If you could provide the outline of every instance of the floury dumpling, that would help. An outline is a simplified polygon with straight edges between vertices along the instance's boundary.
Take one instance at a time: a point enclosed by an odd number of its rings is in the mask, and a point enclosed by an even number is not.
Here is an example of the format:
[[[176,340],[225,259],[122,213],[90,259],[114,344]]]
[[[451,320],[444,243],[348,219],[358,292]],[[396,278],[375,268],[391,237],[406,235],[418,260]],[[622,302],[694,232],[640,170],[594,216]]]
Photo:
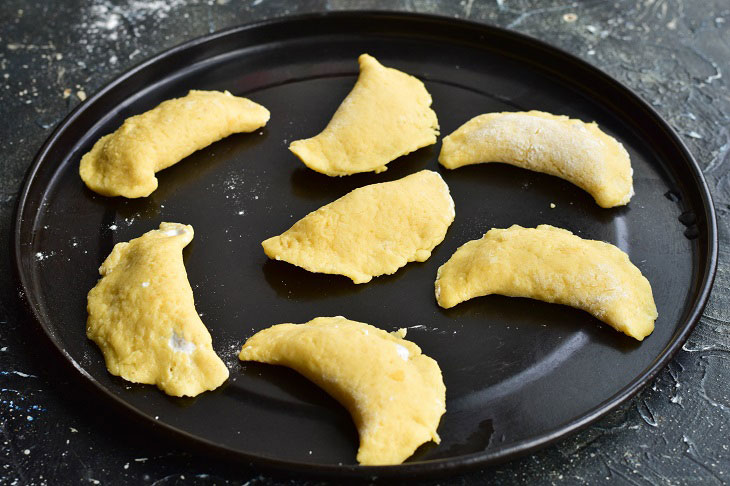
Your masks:
[[[584,310],[619,331],[640,341],[652,333],[658,314],[649,282],[629,259],[628,255],[613,245],[600,241],[583,239],[566,230],[548,225],[541,225],[536,228],[525,228],[514,225],[506,229],[491,229],[480,239],[470,241],[461,246],[437,272],[435,292],[438,303],[442,308],[449,308],[475,297],[494,294],[516,297],[524,297],[565,305]]]
[[[239,359],[286,366],[295,370],[325,390],[343,405],[351,414],[359,433],[360,443],[357,459],[361,465],[377,465],[400,464],[422,444],[429,441],[440,442],[437,430],[441,417],[445,412],[445,387],[439,366],[433,359],[423,354],[417,345],[405,339],[406,329],[388,333],[371,325],[339,317],[318,317],[304,324],[279,324],[259,332],[247,340],[239,355]]]
[[[88,295],[87,337],[97,344],[103,353],[109,372],[132,382],[156,385],[167,394],[175,396],[195,396],[205,391],[219,387],[229,376],[228,369],[213,349],[211,336],[196,311],[192,290],[187,278],[181,251],[194,238],[192,226],[175,223],[162,223],[160,227],[130,241],[117,244],[98,270],[102,277]]]
[[[265,240],[261,245],[269,258],[285,261],[313,272],[348,276],[356,284],[369,282],[373,277],[393,273],[411,261],[427,261],[436,245],[442,242],[455,216],[454,204],[446,184],[438,173],[425,170],[395,181],[375,184],[359,188],[307,215],[282,234]]]
[[[599,206],[607,208],[628,204],[633,194],[633,171],[628,153],[620,142],[600,130],[597,124],[538,111],[489,113],[475,117],[444,138],[439,161],[446,168],[453,169],[471,164],[501,162],[562,178],[574,184],[591,194]]]

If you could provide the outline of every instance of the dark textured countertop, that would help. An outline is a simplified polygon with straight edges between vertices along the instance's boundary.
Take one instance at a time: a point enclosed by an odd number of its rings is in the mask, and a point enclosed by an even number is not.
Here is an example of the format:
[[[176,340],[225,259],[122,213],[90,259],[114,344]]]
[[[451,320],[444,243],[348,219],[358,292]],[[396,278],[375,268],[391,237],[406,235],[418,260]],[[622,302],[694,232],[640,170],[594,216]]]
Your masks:
[[[10,223],[21,181],[36,151],[58,122],[87,97],[128,68],[170,46],[213,31],[259,19],[313,11],[351,9],[387,9],[426,12],[480,21],[520,31],[576,54],[628,85],[658,110],[682,136],[701,165],[713,194],[720,228],[720,259],[714,290],[699,325],[670,365],[639,395],[588,429],[527,457],[460,477],[443,480],[439,484],[592,484],[605,481],[617,484],[724,484],[730,482],[730,255],[727,244],[730,239],[730,108],[730,4],[725,0],[538,1],[518,0],[400,0],[392,2],[333,0],[327,1],[239,0],[2,0],[0,8],[0,246],[0,348],[0,425],[3,437],[0,452],[0,484],[289,484],[291,480],[236,464],[199,455],[125,419],[118,418],[52,358],[19,305],[10,267]]]

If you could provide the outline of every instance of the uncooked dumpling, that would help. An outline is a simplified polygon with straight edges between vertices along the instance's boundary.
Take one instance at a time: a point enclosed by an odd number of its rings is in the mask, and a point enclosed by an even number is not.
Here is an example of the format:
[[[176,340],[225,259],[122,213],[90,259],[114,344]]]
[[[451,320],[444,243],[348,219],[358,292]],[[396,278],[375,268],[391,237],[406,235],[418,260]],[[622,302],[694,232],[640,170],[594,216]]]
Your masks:
[[[259,332],[246,341],[240,353],[239,359],[286,366],[297,371],[321,387],[348,409],[359,431],[360,443],[357,459],[361,465],[376,465],[399,464],[413,454],[417,447],[428,441],[440,442],[436,429],[445,410],[445,388],[439,366],[433,359],[422,354],[418,346],[405,339],[405,328],[391,334],[368,324],[349,320],[342,317],[318,317],[304,324],[280,324]]]
[[[653,331],[657,313],[650,284],[624,252],[611,244],[600,241],[583,239],[566,230],[543,224],[533,229],[515,225],[507,229],[492,229],[481,238],[462,245],[438,271],[435,286],[436,297],[441,308],[449,308],[475,297],[493,294],[532,298],[552,303],[563,304],[584,310],[621,332],[641,341]]]
[[[352,279],[354,283],[366,283],[376,276],[393,273],[411,261],[426,261],[434,247],[442,241],[455,215],[453,201],[450,196],[448,187],[437,172],[425,170],[395,181],[361,187],[307,215],[282,234],[265,240],[262,245],[266,254],[272,259],[285,261],[313,272],[344,275]]]
[[[446,168],[453,169],[466,165],[491,162],[501,162],[560,177],[580,187],[593,196],[599,206],[606,208],[627,204],[634,194],[632,178],[633,172],[628,153],[617,140],[601,131],[596,123],[585,123],[579,120],[538,111],[519,112],[487,113],[473,118],[444,139],[439,161]]]
[[[175,223],[162,223],[159,230],[152,230],[133,240],[116,244],[99,269],[102,277],[88,295],[87,336],[100,347],[110,373],[136,383],[155,384],[167,394],[175,396],[195,396],[207,390],[213,390],[222,384],[229,375],[228,369],[212,348],[211,336],[196,311],[192,292],[183,263],[182,250],[193,238],[193,227]]]
[[[435,143],[439,127],[436,115],[430,107],[432,99],[422,82],[414,77],[392,68],[383,67],[372,55],[364,54],[359,57],[360,75],[354,87],[339,107],[325,129],[315,137],[291,142],[289,149],[311,169],[330,176],[340,176],[372,171],[381,172],[386,170],[386,164],[401,156]]]
[[[166,101],[149,111],[126,119],[120,128],[98,140],[90,151],[81,158],[80,175],[88,188],[104,196],[123,196],[129,198],[146,197],[157,188],[158,182],[155,173],[173,165],[194,152],[234,133],[253,131],[265,125],[269,118],[269,113],[266,108],[247,99],[233,96],[229,92],[203,91],[192,90],[184,97]]]

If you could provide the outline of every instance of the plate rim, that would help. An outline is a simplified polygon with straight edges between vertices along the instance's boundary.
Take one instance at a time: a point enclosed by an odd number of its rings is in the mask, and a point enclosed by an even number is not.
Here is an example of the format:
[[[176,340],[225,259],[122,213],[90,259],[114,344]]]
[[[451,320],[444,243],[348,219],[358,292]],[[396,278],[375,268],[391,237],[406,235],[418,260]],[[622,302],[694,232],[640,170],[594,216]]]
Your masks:
[[[93,384],[93,389],[152,428],[173,436],[184,438],[192,446],[202,446],[225,457],[272,469],[331,477],[372,478],[383,477],[402,478],[440,475],[493,465],[528,454],[569,436],[586,427],[635,396],[664,368],[683,345],[699,321],[709,298],[716,274],[719,246],[717,222],[712,195],[699,165],[683,140],[653,107],[633,90],[602,70],[575,55],[535,37],[484,22],[423,13],[381,10],[346,10],[278,16],[241,24],[197,37],[165,49],[116,76],[86,100],[78,105],[57,124],[35,155],[23,178],[16,202],[10,229],[13,241],[10,246],[15,285],[24,308],[38,328],[63,358],[75,368],[86,384]],[[316,20],[359,19],[381,20],[385,18],[393,22],[436,22],[449,24],[455,28],[469,28],[509,37],[535,48],[551,51],[565,58],[593,76],[599,77],[621,91],[650,116],[683,155],[694,178],[691,185],[698,191],[707,223],[707,246],[698,252],[707,256],[691,311],[674,337],[644,372],[606,400],[580,416],[546,433],[516,442],[510,446],[493,451],[485,451],[448,458],[386,466],[374,466],[319,464],[284,460],[235,450],[162,422],[155,421],[113,393],[92,377],[53,337],[44,319],[37,311],[38,300],[29,292],[31,279],[25,274],[22,265],[23,243],[19,229],[24,225],[23,215],[27,206],[32,184],[54,145],[63,133],[88,107],[134,75],[168,57],[227,36],[272,26]]]

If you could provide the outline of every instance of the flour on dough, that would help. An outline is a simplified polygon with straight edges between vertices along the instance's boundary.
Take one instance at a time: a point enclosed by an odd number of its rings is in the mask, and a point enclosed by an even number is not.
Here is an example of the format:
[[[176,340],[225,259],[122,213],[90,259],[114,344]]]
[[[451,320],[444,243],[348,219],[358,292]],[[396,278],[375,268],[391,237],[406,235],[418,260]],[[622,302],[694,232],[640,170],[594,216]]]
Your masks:
[[[110,373],[136,383],[155,384],[167,394],[175,396],[195,396],[207,390],[213,390],[222,384],[229,375],[228,369],[212,348],[211,336],[196,311],[192,292],[183,263],[182,250],[193,238],[192,226],[173,223],[162,223],[159,229],[150,231],[133,240],[116,244],[98,271],[102,277],[88,295],[87,336],[100,347]]]
[[[357,459],[361,465],[376,465],[399,464],[413,454],[417,447],[428,441],[440,442],[436,429],[445,410],[445,388],[439,366],[433,359],[423,354],[417,345],[404,339],[406,329],[391,334],[368,324],[349,320],[342,317],[318,317],[304,324],[280,324],[259,332],[246,341],[240,353],[239,359],[286,366],[295,370],[325,390],[348,409],[359,431],[360,443]]]
[[[425,170],[395,181],[361,187],[307,215],[282,234],[265,240],[262,245],[269,259],[283,260],[312,272],[345,275],[357,284],[369,282],[375,276],[393,273],[411,261],[426,261],[434,247],[443,241],[448,228],[454,219],[454,204],[446,184],[438,173]]]
[[[571,306],[588,312],[617,330],[640,341],[651,333],[658,315],[650,284],[624,252],[613,245],[600,241],[583,239],[566,230],[543,224],[535,228],[525,228],[514,225],[507,229],[491,229],[481,239],[470,241],[460,247],[438,271],[435,286],[437,301],[442,308],[449,308],[475,297],[493,294],[529,298]]]
[[[147,197],[157,188],[158,182],[155,173],[173,165],[194,152],[234,133],[253,131],[265,125],[270,117],[268,109],[245,98],[236,97],[227,92],[191,90],[186,97],[169,100],[142,114],[126,119],[118,130],[99,139],[88,153],[81,158],[80,175],[88,188],[104,196],[123,196],[129,198]]]
[[[387,169],[386,164],[401,156],[435,143],[439,128],[436,114],[430,107],[432,100],[423,83],[415,77],[392,68],[383,67],[372,55],[364,54],[359,57],[360,74],[354,87],[339,107],[329,123],[321,133],[312,138],[291,142],[289,149],[311,169],[330,176],[341,176],[370,171],[381,172]]]
[[[538,111],[519,112],[487,113],[473,118],[444,139],[439,161],[446,168],[453,169],[466,165],[490,162],[501,162],[560,177],[571,182],[591,194],[599,206],[606,208],[627,204],[634,194],[632,177],[633,173],[628,152],[617,140],[601,131],[596,123],[585,123],[579,120]]]

